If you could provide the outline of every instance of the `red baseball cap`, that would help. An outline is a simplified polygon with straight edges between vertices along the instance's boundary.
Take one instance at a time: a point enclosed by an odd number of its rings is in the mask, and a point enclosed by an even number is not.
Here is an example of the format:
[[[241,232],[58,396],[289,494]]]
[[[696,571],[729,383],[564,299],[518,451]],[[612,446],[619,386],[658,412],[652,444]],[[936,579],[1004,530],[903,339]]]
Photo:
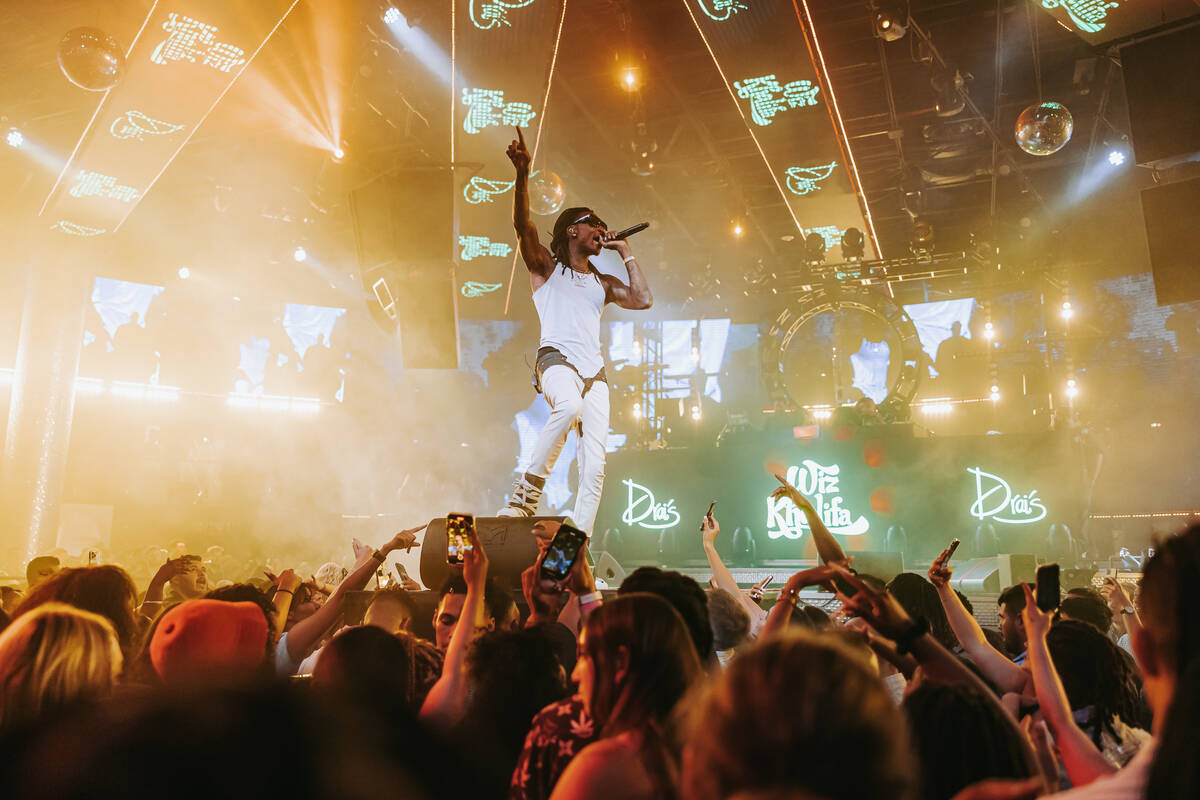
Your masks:
[[[150,644],[150,657],[156,671],[165,684],[222,682],[247,678],[253,675],[265,660],[268,635],[268,624],[262,608],[251,602],[229,602],[212,599],[193,599],[170,609],[159,623]]]

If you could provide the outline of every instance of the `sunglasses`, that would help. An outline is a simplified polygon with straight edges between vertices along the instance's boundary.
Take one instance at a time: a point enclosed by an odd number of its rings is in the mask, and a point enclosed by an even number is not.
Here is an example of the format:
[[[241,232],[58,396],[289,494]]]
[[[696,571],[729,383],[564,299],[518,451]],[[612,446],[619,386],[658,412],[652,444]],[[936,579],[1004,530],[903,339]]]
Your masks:
[[[599,217],[592,213],[589,213],[582,216],[571,224],[576,225],[580,223],[585,223],[590,225],[590,226],[603,229],[607,231],[607,225]]]

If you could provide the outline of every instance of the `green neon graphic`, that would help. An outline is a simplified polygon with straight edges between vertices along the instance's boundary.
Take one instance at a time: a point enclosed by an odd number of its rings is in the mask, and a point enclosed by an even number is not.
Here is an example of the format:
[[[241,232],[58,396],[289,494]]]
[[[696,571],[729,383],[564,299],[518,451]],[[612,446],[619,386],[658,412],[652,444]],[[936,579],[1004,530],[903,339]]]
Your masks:
[[[792,81],[782,86],[773,74],[733,82],[739,97],[751,100],[751,115],[754,122],[761,126],[770,125],[774,117],[779,111],[789,108],[798,108],[816,105],[819,88],[807,80]]]
[[[118,184],[116,178],[95,172],[83,170],[78,175],[76,184],[68,191],[73,197],[99,197],[116,200],[127,203],[131,203],[140,197],[141,193],[135,188],[131,186]]]
[[[168,135],[183,129],[185,125],[175,125],[151,118],[137,110],[130,110],[115,120],[110,127],[111,134],[116,138],[143,141],[146,135]]]
[[[468,134],[477,134],[484,128],[491,126],[525,126],[537,115],[530,104],[521,102],[504,102],[504,91],[473,88],[463,88],[462,103],[469,108],[464,116],[463,127]]]
[[[80,236],[95,236],[104,233],[106,229],[101,229],[82,225],[65,220],[60,220],[52,225],[50,229],[71,235]]]
[[[1042,7],[1049,10],[1061,7],[1067,14],[1073,24],[1081,31],[1091,33],[1099,32],[1106,27],[1106,18],[1109,10],[1119,7],[1119,2],[1105,2],[1105,0],[1042,0]]]
[[[460,258],[465,261],[469,261],[479,257],[491,256],[498,257],[506,257],[512,253],[513,248],[504,242],[492,242],[488,237],[473,235],[463,235],[458,238],[461,249]]]
[[[840,487],[840,464],[824,465],[807,458],[799,465],[789,465],[786,475],[788,483],[800,490],[812,503],[818,515],[832,533],[845,536],[863,535],[869,531],[870,523],[862,514],[856,517],[849,508],[842,506],[845,500]],[[809,528],[806,518],[794,504],[787,500],[769,496],[766,501],[767,505],[766,529],[769,539],[787,538],[799,540]]]
[[[719,22],[728,20],[732,16],[749,7],[738,0],[696,0],[702,12],[710,18]]]
[[[1048,511],[1039,497],[1036,489],[1026,494],[1014,493],[1007,481],[997,475],[986,472],[976,466],[966,470],[975,477],[976,498],[970,509],[970,514],[980,520],[990,519],[1005,524],[1030,524],[1044,519]],[[1012,516],[999,516],[1005,513]]]
[[[837,161],[832,161],[826,164],[809,167],[791,167],[786,172],[788,189],[797,195],[806,195],[821,189],[820,182],[828,178],[833,172],[837,165]]]
[[[496,195],[506,192],[514,187],[516,181],[491,180],[473,176],[463,190],[464,199],[470,204],[493,203]]]
[[[508,18],[508,11],[515,9],[524,8],[532,5],[535,0],[515,0],[515,2],[503,2],[503,0],[469,0],[469,16],[476,28],[483,30],[490,30],[502,26],[512,26]]]
[[[463,296],[469,298],[474,298],[496,291],[503,286],[503,283],[485,283],[474,281],[468,281],[463,284],[460,291]]]
[[[804,229],[805,236],[814,233],[820,234],[825,241],[826,248],[829,249],[840,245],[842,235],[845,231],[835,226],[821,226],[817,227]]]

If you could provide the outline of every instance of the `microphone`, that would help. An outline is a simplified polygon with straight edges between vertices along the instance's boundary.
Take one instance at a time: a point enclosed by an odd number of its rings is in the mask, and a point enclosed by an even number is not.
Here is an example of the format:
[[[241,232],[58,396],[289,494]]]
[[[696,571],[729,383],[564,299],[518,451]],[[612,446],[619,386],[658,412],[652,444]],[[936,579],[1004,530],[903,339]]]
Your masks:
[[[641,222],[609,235],[608,240],[624,240],[648,228],[650,224],[649,222]]]

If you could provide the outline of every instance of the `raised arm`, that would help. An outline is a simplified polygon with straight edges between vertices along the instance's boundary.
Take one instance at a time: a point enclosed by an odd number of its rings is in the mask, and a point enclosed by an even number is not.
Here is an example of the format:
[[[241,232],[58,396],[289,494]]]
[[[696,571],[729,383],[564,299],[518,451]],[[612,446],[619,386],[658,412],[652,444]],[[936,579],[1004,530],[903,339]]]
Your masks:
[[[526,147],[521,129],[516,127],[517,139],[513,140],[506,152],[516,171],[514,190],[514,227],[517,233],[520,252],[531,275],[531,282],[535,291],[551,272],[554,266],[553,256],[541,243],[531,216],[528,189],[529,170],[532,158]]]
[[[389,542],[359,560],[355,567],[340,583],[324,604],[312,615],[294,625],[288,633],[286,643],[289,657],[297,661],[307,656],[324,634],[337,620],[343,610],[346,597],[349,592],[363,590],[380,565],[385,562],[388,554],[397,549],[409,549],[416,544],[415,534],[427,526],[423,525],[396,534]]]
[[[431,689],[420,711],[420,718],[450,726],[457,722],[461,716],[465,700],[467,679],[466,672],[466,657],[471,644],[477,634],[477,623],[484,603],[485,585],[489,563],[476,531],[472,528],[469,534],[473,547],[464,550],[463,575],[467,590],[462,609],[448,646],[441,676]]]
[[[760,634],[760,638],[787,628],[793,611],[796,606],[800,591],[808,586],[821,585],[831,592],[835,590],[831,580],[838,574],[833,566],[823,565],[794,573],[780,592],[777,601],[771,610]]]
[[[804,515],[809,525],[819,557],[823,563],[844,563],[847,557],[840,545],[825,525],[810,502],[778,472],[775,476],[781,485],[771,493],[771,497],[777,500],[785,497],[792,501]]]
[[[741,590],[732,574],[720,557],[715,544],[720,531],[719,522],[710,514],[706,514],[702,519],[700,528],[704,552],[709,564],[716,587],[725,591],[734,596],[750,615],[751,619],[762,618],[764,611]]]
[[[1028,677],[1024,670],[994,648],[987,640],[979,624],[963,604],[951,586],[952,568],[948,566],[949,549],[945,549],[931,565],[928,572],[928,578],[937,591],[951,627],[960,644],[974,663],[997,687],[1000,693],[1020,692],[1027,683]]]
[[[629,282],[627,284],[614,276],[602,273],[601,279],[606,291],[606,302],[611,302],[623,308],[634,310],[649,309],[653,303],[653,298],[645,277],[627,241],[609,238],[613,235],[610,233],[606,234],[602,246],[606,249],[613,249],[622,257],[627,271]]]
[[[1050,656],[1046,637],[1051,623],[1051,615],[1038,608],[1034,594],[1029,584],[1022,584],[1026,602],[1022,612],[1027,638],[1027,657],[1040,710],[1049,727],[1073,786],[1079,787],[1115,771],[1115,767],[1107,761],[1088,736],[1075,723],[1066,693]]]

